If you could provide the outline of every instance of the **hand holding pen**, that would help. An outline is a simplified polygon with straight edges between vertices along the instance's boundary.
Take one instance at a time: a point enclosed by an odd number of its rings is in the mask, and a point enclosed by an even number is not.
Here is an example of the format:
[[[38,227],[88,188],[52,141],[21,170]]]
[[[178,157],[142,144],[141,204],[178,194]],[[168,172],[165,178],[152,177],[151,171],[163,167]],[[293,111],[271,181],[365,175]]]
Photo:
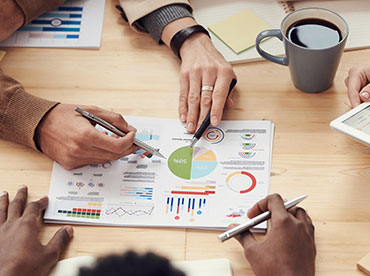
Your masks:
[[[66,169],[74,169],[89,164],[98,164],[105,163],[111,160],[116,160],[139,150],[133,143],[135,137],[136,129],[128,125],[121,115],[92,106],[79,106],[82,108],[110,122],[118,127],[127,131],[127,135],[123,138],[109,136],[104,133],[97,130],[94,125],[75,111],[76,106],[68,104],[59,104],[48,112],[42,120],[36,130],[35,139],[42,152],[57,162]]]
[[[240,243],[244,249],[244,253],[255,275],[300,275],[315,276],[315,262],[316,250],[314,238],[314,228],[311,219],[303,208],[297,207],[293,207],[288,212],[280,195],[274,194],[265,198],[252,207],[248,212],[248,217],[253,218],[267,211],[271,211],[271,218],[270,229],[263,241],[257,241],[252,233],[248,230],[236,236],[236,238]],[[229,229],[236,227],[232,224]]]

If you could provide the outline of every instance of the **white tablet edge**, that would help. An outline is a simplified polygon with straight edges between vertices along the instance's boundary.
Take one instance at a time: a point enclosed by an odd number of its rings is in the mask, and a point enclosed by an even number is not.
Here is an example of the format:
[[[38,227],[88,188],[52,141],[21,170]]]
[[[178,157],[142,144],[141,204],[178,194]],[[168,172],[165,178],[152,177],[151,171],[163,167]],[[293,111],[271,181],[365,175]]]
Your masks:
[[[344,121],[363,110],[369,106],[370,106],[370,102],[365,102],[360,105],[347,112],[339,117],[330,122],[330,127],[347,135],[367,145],[370,145],[370,135],[356,129],[344,123]]]

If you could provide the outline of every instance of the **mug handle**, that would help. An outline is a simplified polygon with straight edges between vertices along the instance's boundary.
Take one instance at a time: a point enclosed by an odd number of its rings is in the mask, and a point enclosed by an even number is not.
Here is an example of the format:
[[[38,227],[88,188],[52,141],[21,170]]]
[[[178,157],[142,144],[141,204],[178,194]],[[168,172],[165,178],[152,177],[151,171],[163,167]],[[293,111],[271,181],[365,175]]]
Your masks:
[[[288,64],[288,57],[286,56],[282,57],[278,57],[268,53],[259,47],[262,40],[268,37],[276,37],[282,41],[283,37],[281,31],[278,29],[272,29],[270,30],[266,30],[261,32],[257,35],[256,42],[256,49],[259,54],[265,59],[281,65],[287,66]]]

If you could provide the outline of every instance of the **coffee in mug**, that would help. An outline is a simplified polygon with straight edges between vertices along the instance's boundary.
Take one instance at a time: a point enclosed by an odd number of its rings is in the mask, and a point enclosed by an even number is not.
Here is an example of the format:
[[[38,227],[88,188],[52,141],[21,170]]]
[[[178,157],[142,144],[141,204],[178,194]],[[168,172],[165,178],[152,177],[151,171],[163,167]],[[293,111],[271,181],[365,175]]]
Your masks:
[[[338,27],[332,23],[328,21],[322,19],[312,18],[308,18],[296,22],[289,26],[286,34],[287,38],[292,42],[300,46],[311,49],[315,49],[328,48],[334,46],[339,43],[342,39],[342,35]]]

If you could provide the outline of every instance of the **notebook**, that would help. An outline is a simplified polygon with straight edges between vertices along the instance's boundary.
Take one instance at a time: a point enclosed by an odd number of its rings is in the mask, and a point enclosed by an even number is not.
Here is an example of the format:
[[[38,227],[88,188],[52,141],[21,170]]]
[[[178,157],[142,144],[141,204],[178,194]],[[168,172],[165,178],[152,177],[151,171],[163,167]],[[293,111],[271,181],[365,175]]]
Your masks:
[[[370,18],[368,15],[370,8],[370,0],[337,0],[315,1],[308,0],[304,1],[294,1],[268,0],[264,1],[258,0],[230,0],[226,1],[222,0],[192,0],[192,5],[194,9],[194,17],[199,23],[208,28],[210,25],[214,24],[243,10],[248,9],[273,29],[279,29],[282,21],[286,14],[300,8],[312,6],[327,8],[340,14],[347,22],[349,26],[350,34],[348,38],[345,50],[361,49],[370,47]],[[236,54],[215,35],[211,32],[211,38],[215,46],[223,55],[227,61],[234,63],[238,63],[254,61],[263,59],[259,55],[254,47],[240,53]],[[277,39],[273,38],[263,43],[262,48],[266,51],[274,55],[283,55],[284,51],[283,44]]]

